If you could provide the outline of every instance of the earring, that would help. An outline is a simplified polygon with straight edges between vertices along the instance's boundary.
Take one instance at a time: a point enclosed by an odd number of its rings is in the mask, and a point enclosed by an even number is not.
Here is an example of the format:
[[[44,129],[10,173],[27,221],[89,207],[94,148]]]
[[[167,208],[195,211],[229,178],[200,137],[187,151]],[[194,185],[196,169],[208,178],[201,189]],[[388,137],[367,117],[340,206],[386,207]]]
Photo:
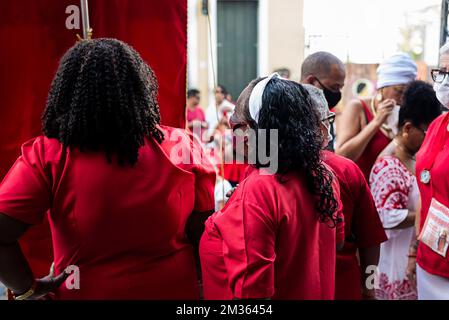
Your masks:
[[[381,102],[383,100],[383,96],[381,92],[378,92],[376,96],[376,100],[379,102]]]

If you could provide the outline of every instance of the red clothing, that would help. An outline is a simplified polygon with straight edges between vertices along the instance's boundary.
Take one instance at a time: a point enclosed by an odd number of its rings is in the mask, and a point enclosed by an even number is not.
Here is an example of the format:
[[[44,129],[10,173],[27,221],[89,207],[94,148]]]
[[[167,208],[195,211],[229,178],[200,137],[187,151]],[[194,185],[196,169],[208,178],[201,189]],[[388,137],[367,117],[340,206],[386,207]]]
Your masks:
[[[420,227],[421,231],[427,216],[432,198],[434,198],[442,204],[449,207],[449,179],[447,165],[449,162],[449,133],[447,129],[449,122],[449,113],[434,120],[428,129],[426,137],[420,150],[417,155],[416,168],[416,175],[421,195],[421,204]],[[444,277],[449,279],[449,254],[443,257],[435,252],[425,244],[420,243],[418,249],[417,262],[421,268],[431,274]],[[424,184],[420,179],[421,174],[423,170],[430,170],[431,178],[429,184]]]
[[[346,241],[343,250],[337,253],[336,274],[336,289],[335,298],[338,300],[358,300],[362,298],[361,293],[361,276],[359,264],[357,257],[357,249],[379,245],[387,239],[384,229],[381,222],[372,196],[368,185],[361,171],[354,162],[331,152],[325,150],[324,155],[324,162],[332,168],[340,184],[340,192],[345,224],[345,235]]]
[[[281,183],[274,175],[264,175],[262,170],[254,169],[239,186],[223,210],[216,213],[207,220],[206,228],[200,243],[200,251],[205,299],[245,299],[270,297],[274,299],[333,299],[335,287],[335,271],[336,241],[344,241],[344,223],[338,224],[336,237],[336,229],[319,222],[315,204],[315,197],[308,191],[302,175],[290,172]],[[338,181],[333,180],[337,199],[339,199]],[[337,215],[342,216],[339,208]]]
[[[63,284],[56,294],[58,299],[194,299],[198,297],[196,273],[192,248],[185,234],[186,221],[193,211],[208,211],[214,209],[214,198],[215,172],[211,163],[204,157],[198,141],[179,129],[164,127],[167,139],[160,145],[152,138],[145,139],[145,145],[139,150],[139,162],[133,167],[120,167],[114,163],[108,163],[103,153],[83,152],[76,150],[65,150],[58,141],[41,136],[24,144],[21,157],[17,160],[0,187],[0,211],[23,222],[34,224],[41,222],[46,212],[50,209],[49,219],[53,237],[56,274],[60,274],[68,265],[77,265],[80,271],[80,290],[70,290]],[[171,151],[174,146],[182,147],[194,159],[193,164],[175,165]],[[167,140],[169,136],[181,142]]]
[[[369,181],[371,170],[378,156],[389,144],[391,140],[383,134],[381,130],[378,130],[368,144],[361,156],[356,162],[356,163],[362,171],[365,177],[366,181]],[[364,101],[360,100],[362,104],[367,121],[367,123],[371,122],[374,118],[370,110]]]
[[[234,184],[237,184],[241,182],[245,177],[245,173],[248,167],[248,164],[231,163],[229,164],[224,164],[223,166],[224,172],[222,175],[225,179]],[[219,166],[219,170],[221,174],[221,166]]]
[[[205,122],[205,116],[204,112],[201,107],[198,106],[193,110],[186,108],[187,110],[187,121],[190,122],[197,120]]]

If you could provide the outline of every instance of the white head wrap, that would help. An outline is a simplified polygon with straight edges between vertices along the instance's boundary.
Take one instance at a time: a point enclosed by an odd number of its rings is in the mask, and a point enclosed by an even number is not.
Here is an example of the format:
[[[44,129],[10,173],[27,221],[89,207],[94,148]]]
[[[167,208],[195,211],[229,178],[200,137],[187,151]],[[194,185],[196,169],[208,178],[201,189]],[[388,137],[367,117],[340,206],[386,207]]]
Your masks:
[[[280,79],[284,79],[280,77],[278,73],[274,73],[270,75],[270,76],[263,80],[258,83],[257,84],[252,91],[249,100],[249,111],[252,118],[257,124],[259,119],[259,114],[262,107],[262,99],[264,91],[269,82],[275,77],[277,77]]]
[[[389,86],[406,84],[416,79],[417,75],[417,65],[411,58],[408,54],[404,53],[398,53],[387,59],[378,67],[377,71],[377,75],[378,79],[377,86],[378,89]]]

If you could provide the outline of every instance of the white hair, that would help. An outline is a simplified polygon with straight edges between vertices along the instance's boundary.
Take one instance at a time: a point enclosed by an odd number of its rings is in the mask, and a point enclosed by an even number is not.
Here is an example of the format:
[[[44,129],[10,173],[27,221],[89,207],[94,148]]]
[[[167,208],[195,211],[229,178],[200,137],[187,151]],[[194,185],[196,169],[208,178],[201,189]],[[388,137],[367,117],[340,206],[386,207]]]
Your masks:
[[[324,94],[322,90],[312,85],[308,84],[303,84],[303,87],[306,89],[310,96],[313,104],[315,108],[318,112],[321,118],[322,119],[326,118],[329,114],[329,109],[327,101]]]
[[[440,55],[442,55],[449,54],[449,42],[448,42],[440,48]]]

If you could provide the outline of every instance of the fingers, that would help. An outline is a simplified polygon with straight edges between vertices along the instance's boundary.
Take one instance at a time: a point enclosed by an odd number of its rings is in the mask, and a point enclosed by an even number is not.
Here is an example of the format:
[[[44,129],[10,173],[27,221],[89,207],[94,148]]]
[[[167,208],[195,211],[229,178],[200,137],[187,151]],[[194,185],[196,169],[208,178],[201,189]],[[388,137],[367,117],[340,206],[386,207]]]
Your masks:
[[[70,275],[70,274],[65,271],[59,275],[58,276],[51,279],[53,288],[55,289],[60,287],[66,280]]]

